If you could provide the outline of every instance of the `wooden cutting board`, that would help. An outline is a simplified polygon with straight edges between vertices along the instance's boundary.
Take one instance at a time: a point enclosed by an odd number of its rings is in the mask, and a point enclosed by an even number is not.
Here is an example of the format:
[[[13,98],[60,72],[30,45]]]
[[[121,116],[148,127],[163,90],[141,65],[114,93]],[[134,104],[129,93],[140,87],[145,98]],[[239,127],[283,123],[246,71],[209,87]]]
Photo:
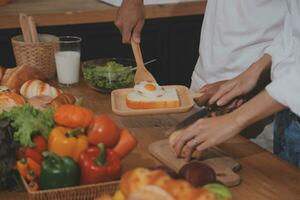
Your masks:
[[[226,155],[223,151],[218,148],[212,148],[208,150],[203,154],[203,158],[199,161],[208,165],[213,168],[216,173],[217,180],[221,182],[227,186],[232,187],[238,185],[241,181],[240,177],[236,172],[242,167],[239,163],[232,158]],[[177,172],[181,169],[181,167],[187,163],[184,159],[177,158],[170,147],[167,139],[163,140],[160,140],[149,145],[149,152],[164,164],[173,170]]]

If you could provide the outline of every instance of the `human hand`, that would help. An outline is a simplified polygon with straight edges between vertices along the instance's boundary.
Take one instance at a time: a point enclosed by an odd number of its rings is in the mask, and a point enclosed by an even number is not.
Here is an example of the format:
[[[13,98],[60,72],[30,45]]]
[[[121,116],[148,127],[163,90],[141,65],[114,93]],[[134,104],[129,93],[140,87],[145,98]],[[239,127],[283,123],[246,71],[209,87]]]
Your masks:
[[[226,80],[222,81],[220,81],[213,83],[204,85],[202,88],[200,88],[198,92],[202,94],[202,95],[195,98],[197,105],[201,106],[206,105],[211,97],[218,91],[220,86],[225,83],[226,83]]]
[[[115,21],[115,25],[117,26],[120,31],[122,35],[122,42],[125,43],[130,43],[132,37],[136,43],[140,43],[140,36],[144,23],[144,9],[143,0],[123,0],[122,4],[118,11],[117,16]]]
[[[234,114],[229,113],[225,115],[217,117],[209,118],[204,118],[199,120],[187,128],[182,131],[179,136],[175,138],[170,145],[174,150],[178,157],[184,157],[188,161],[191,159],[192,155],[195,151],[200,153],[206,149],[216,145],[220,144],[234,136],[238,134],[242,129],[242,125],[240,125]]]
[[[245,72],[234,78],[228,81],[220,86],[217,92],[216,91],[209,100],[208,103],[211,104],[215,104],[218,106],[223,106],[227,104],[235,98],[247,95],[252,89],[254,89],[257,83],[258,79],[258,77],[248,72]]]
[[[263,77],[265,71],[268,70],[271,64],[271,58],[269,55],[265,54],[265,55],[261,57],[258,61],[254,63],[245,71],[238,76],[232,79],[227,81],[219,87],[217,92],[215,92],[213,96],[209,99],[209,104],[215,104],[218,106],[223,106],[227,104],[234,99],[238,97],[245,96],[249,94],[250,92],[254,90],[261,78],[265,79],[265,77]],[[264,81],[266,80],[261,80]]]
[[[208,84],[207,84],[200,89],[198,93],[202,93],[202,95],[194,99],[198,106],[206,105],[214,105],[212,104],[216,102],[210,103],[210,99],[220,90],[220,86],[221,87],[229,81],[225,80],[223,81],[219,81],[214,83]],[[230,111],[233,110],[238,107],[244,103],[244,99],[242,98],[236,98],[229,102],[225,105],[222,105],[222,109],[226,111]]]

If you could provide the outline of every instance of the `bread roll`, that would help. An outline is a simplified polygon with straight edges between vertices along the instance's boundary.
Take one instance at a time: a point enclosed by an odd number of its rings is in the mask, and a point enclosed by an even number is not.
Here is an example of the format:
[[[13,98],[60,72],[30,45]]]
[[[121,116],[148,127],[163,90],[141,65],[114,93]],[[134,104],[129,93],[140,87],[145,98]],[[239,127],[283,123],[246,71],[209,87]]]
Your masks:
[[[171,179],[166,173],[160,170],[151,171],[147,169],[143,168],[137,168],[128,172],[123,175],[121,180],[120,187],[121,192],[127,197],[132,193],[138,190],[143,186],[148,185],[155,185],[159,186],[164,185],[166,181]]]
[[[2,113],[4,111],[9,111],[12,107],[16,106],[20,106],[26,103],[23,97],[19,95],[14,92],[1,92],[0,95],[0,113]]]
[[[53,98],[57,97],[58,95],[62,93],[62,91],[61,90],[51,86],[49,84],[45,83],[40,80],[28,80],[30,81],[26,81],[22,86],[20,90],[21,95],[22,95],[27,98],[30,98],[36,96],[49,96]]]
[[[62,105],[67,104],[74,104],[76,102],[76,98],[71,94],[67,93],[63,93],[59,95],[50,102],[52,103],[50,103],[53,108],[56,109]]]
[[[142,187],[137,191],[131,194],[128,198],[128,200],[175,200],[171,195],[161,188],[157,186],[153,185],[147,185],[149,186],[144,186]]]
[[[176,200],[181,200],[185,199],[188,194],[191,193],[194,188],[187,182],[183,180],[167,180],[165,184],[161,186],[162,188],[163,189],[173,196]]]
[[[122,176],[120,185],[120,189],[123,194],[130,200],[138,200],[144,193],[144,200],[152,199],[156,200],[160,200],[160,198],[180,200],[215,200],[214,195],[207,190],[202,188],[195,188],[187,182],[183,180],[174,180],[169,177],[166,173],[160,170],[151,171],[147,169],[143,168],[137,168],[127,172]],[[157,189],[158,186],[161,190]]]
[[[40,77],[40,73],[37,69],[30,67],[26,65],[21,65],[14,68],[10,68],[6,70],[4,75],[1,81],[1,85],[3,85],[9,87],[9,88],[19,90],[22,85],[27,81],[33,79],[37,79]]]
[[[48,96],[36,96],[32,97],[27,100],[29,104],[33,106],[34,108],[39,109],[43,109],[47,108],[50,104],[50,103],[53,99],[52,97]]]

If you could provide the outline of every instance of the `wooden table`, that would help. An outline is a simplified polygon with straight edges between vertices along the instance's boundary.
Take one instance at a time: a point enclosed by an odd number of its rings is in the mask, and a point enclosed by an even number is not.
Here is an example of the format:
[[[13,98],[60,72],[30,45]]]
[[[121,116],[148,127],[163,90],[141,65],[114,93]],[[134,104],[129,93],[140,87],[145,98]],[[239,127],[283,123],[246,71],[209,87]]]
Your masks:
[[[15,28],[19,27],[18,14],[21,12],[34,16],[39,26],[60,25],[107,22],[111,22],[115,19],[117,8],[104,3],[101,3],[96,0],[62,0],[58,1],[48,0],[13,0],[12,3],[2,7],[0,7],[0,29],[11,28]],[[179,16],[198,15],[203,14],[205,10],[206,0],[199,0],[198,2],[194,2],[178,4],[154,5],[150,6],[146,6],[146,18],[148,19],[152,18],[171,17]]]
[[[238,136],[219,146],[220,148],[240,162],[243,168],[239,173],[243,180],[240,185],[231,189],[234,195],[235,199],[250,200],[254,199],[261,200],[295,200],[300,198],[300,170],[275,156],[246,139]],[[123,117],[113,114],[111,108],[110,95],[104,95],[96,92],[86,86],[82,81],[80,86],[64,90],[72,93],[77,96],[84,98],[84,105],[90,108],[97,114],[108,114],[116,120],[120,126],[129,128],[138,139],[139,143],[136,149],[128,156],[123,160],[123,168],[126,170],[137,167],[149,167],[161,164],[156,159],[149,154],[147,149],[149,144],[153,142],[164,138],[164,131],[196,110],[192,110],[186,113],[165,115],[159,115],[131,117]],[[17,199],[26,199],[26,193],[1,192],[0,195],[0,200]]]

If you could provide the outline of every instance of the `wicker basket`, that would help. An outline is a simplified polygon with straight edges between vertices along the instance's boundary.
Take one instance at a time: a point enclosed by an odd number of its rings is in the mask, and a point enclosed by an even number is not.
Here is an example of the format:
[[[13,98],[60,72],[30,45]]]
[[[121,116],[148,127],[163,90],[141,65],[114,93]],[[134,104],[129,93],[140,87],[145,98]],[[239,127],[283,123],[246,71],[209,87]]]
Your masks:
[[[43,34],[39,34],[39,40],[42,42],[36,43],[24,43],[22,35],[15,36],[11,39],[14,53],[16,60],[17,65],[26,64],[30,66],[38,69],[43,77],[40,78],[45,79],[52,79],[55,77],[56,73],[55,58],[54,53],[55,55],[55,51],[59,46],[58,44],[59,38],[53,35]]]
[[[71,187],[61,188],[58,189],[44,190],[34,192],[30,191],[27,182],[22,178],[23,183],[28,193],[28,199],[31,200],[93,200],[98,197],[99,197],[103,194],[107,194],[112,195],[118,190],[119,186],[119,181],[117,181],[102,183],[87,185]]]

